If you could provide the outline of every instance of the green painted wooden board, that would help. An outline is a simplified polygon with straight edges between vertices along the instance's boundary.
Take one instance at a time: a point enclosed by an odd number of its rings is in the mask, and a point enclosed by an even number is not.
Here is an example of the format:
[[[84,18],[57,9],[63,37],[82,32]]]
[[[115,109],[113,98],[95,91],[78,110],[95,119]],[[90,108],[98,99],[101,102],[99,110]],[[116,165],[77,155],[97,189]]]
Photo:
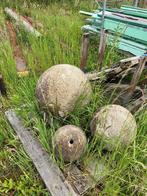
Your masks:
[[[122,10],[118,9],[112,9],[108,8],[105,10],[113,12],[122,13],[126,15],[135,16],[136,17],[143,18],[147,19],[147,14],[145,13],[143,13],[137,12],[133,10],[129,10],[121,9]]]
[[[119,45],[117,45],[120,50],[126,51],[131,53],[136,56],[140,56],[145,55],[143,54],[147,52],[147,46],[146,46],[142,44],[137,43],[133,41],[122,38],[120,38],[116,41],[118,42],[117,44]],[[96,34],[96,33],[100,33],[100,28],[99,30],[96,26],[92,25],[84,25],[82,28],[83,30],[88,31],[91,33]],[[108,34],[107,42],[108,46],[110,44],[112,44],[113,40],[117,39],[115,38],[116,37],[110,34],[109,36]]]
[[[104,23],[104,27],[105,29],[113,32],[117,32],[120,33],[121,36],[135,41],[141,43],[146,44],[147,46],[147,28],[144,28],[140,27],[125,23],[115,20],[113,20],[113,18],[108,17],[110,18],[106,18]],[[99,17],[95,17],[97,18],[93,18],[93,24],[98,25],[95,23],[99,23],[101,20],[101,18]]]
[[[109,9],[109,13],[107,10],[105,17],[104,27],[107,32],[109,39],[109,44],[114,37],[118,37],[118,48],[122,50],[128,51],[135,55],[142,55],[147,52],[147,21],[145,18],[141,18],[144,13],[147,17],[147,10],[143,9],[140,8],[140,9],[132,7],[123,6],[121,10],[119,9]],[[87,15],[92,17],[85,20],[91,25],[87,25],[83,26],[83,29],[93,33],[98,33],[100,32],[101,24],[102,12],[98,11],[100,10],[95,10],[93,13],[89,12],[80,11],[80,13]],[[131,13],[132,12],[139,15],[141,17],[140,18],[134,17],[135,16],[130,16],[123,14],[127,12]],[[113,12],[114,11],[118,10],[118,14]]]

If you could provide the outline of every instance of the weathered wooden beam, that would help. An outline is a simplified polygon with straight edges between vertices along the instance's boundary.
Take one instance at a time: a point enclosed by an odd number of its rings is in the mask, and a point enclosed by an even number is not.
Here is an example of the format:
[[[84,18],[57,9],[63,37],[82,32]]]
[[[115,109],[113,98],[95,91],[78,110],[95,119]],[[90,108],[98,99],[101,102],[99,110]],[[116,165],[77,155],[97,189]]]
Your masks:
[[[96,183],[89,175],[84,173],[75,165],[72,165],[66,168],[65,169],[66,179],[71,183],[74,188],[79,194],[79,195],[83,195],[90,189],[94,188],[96,184]]]
[[[4,10],[7,15],[13,19],[19,24],[22,25],[27,32],[31,33],[37,37],[39,37],[42,35],[35,29],[34,29],[32,25],[26,20],[21,16],[16,13],[16,12],[9,8],[5,8]]]
[[[130,96],[128,96],[129,92],[130,86],[129,84],[122,84],[108,83],[107,85],[106,83],[105,89],[106,87],[105,91],[106,95],[109,94],[111,95],[111,103],[115,104],[119,104],[124,106],[128,108],[131,102],[135,99],[139,99],[144,96],[144,93],[142,89],[138,86],[136,86],[132,95]]]
[[[113,64],[110,68],[100,71],[98,71],[86,73],[87,76],[89,80],[93,81],[98,80],[100,79],[102,75],[105,75],[105,78],[112,78],[119,74],[125,70],[129,69],[138,64],[139,64],[140,60],[140,59],[144,58],[139,56],[137,57],[133,57],[125,59],[124,59],[120,61],[114,65]]]
[[[134,101],[129,103],[127,107],[127,108],[130,112],[134,113],[141,109],[146,108],[147,110],[147,92],[145,95]]]
[[[147,57],[145,57],[145,58],[140,60],[139,65],[137,72],[135,72],[132,78],[130,86],[130,90],[128,92],[130,96],[132,95],[134,91],[137,84],[138,83],[142,73],[147,61]]]
[[[105,164],[99,162],[99,160],[93,159],[89,161],[89,162],[83,170],[83,171],[80,169],[74,164],[69,166],[65,168],[66,179],[70,182],[75,189],[80,195],[84,195],[90,191],[91,189],[95,189],[96,192],[100,192],[101,190],[96,186],[100,183],[98,182],[102,182],[105,176],[107,175],[108,171],[106,168]],[[88,193],[87,195],[89,195]]]
[[[35,20],[35,22],[31,17],[27,16],[21,16],[25,19],[23,20],[27,20],[32,26],[36,27],[43,28],[43,24],[38,21]]]
[[[139,1],[140,0],[134,0],[133,2],[133,6],[138,7]]]
[[[105,52],[106,44],[107,34],[106,34],[104,29],[101,30],[101,34],[102,34],[100,38],[100,42],[98,56],[98,60],[99,70],[102,70],[103,65],[103,61]]]
[[[84,33],[83,36],[82,40],[81,55],[80,66],[81,70],[83,70],[84,72],[87,62],[88,55],[89,43],[89,33]]]
[[[16,65],[16,69],[19,76],[29,75],[28,74],[28,72],[25,59],[23,55],[22,49],[21,48],[17,42],[16,33],[12,23],[10,21],[6,21],[6,25],[9,36],[10,41],[12,50],[13,52],[13,56],[15,60]]]
[[[17,134],[22,143],[25,150],[30,157],[39,173],[43,180],[48,190],[51,194],[53,196],[75,196],[79,195],[75,192],[71,186],[66,180],[63,174],[56,164],[55,164],[51,158],[47,153],[42,147],[38,140],[35,138],[30,130],[28,131],[23,125],[23,124],[19,118],[18,118],[13,110],[8,110],[5,114],[11,125]]]

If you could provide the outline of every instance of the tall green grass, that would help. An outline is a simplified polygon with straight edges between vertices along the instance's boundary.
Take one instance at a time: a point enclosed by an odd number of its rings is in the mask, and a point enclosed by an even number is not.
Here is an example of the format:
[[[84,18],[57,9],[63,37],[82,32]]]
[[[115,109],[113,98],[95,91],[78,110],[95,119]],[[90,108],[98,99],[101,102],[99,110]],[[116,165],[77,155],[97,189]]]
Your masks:
[[[26,127],[30,127],[38,138],[46,150],[63,170],[65,164],[61,161],[56,161],[52,147],[52,138],[56,130],[61,126],[68,124],[73,124],[81,127],[87,135],[89,143],[82,158],[78,161],[85,166],[94,158],[99,162],[103,161],[109,170],[104,179],[104,187],[100,195],[144,195],[146,191],[146,178],[145,174],[146,166],[146,130],[147,124],[146,111],[136,115],[136,119],[138,124],[138,132],[136,140],[127,149],[118,149],[110,153],[104,155],[103,150],[103,141],[99,138],[92,138],[89,128],[89,124],[97,108],[109,103],[109,98],[104,95],[101,83],[92,85],[93,93],[90,104],[86,107],[80,110],[76,109],[72,112],[68,118],[64,119],[58,118],[51,115],[47,116],[38,106],[35,95],[35,91],[36,83],[40,75],[48,68],[55,64],[64,63],[72,64],[79,67],[81,41],[82,33],[80,28],[83,24],[83,19],[75,8],[70,7],[70,3],[52,4],[45,7],[35,4],[21,5],[20,1],[16,2],[8,1],[3,2],[2,6],[11,6],[11,2],[21,13],[31,15],[34,20],[38,20],[43,24],[43,28],[37,27],[43,36],[40,38],[36,38],[24,32],[22,29],[18,30],[16,25],[18,41],[22,48],[30,73],[27,77],[19,78],[16,72],[12,51],[8,38],[5,34],[0,43],[0,71],[4,77],[8,91],[8,97],[4,98],[0,97],[0,170],[0,195],[9,195],[13,193],[15,195],[48,195],[47,191],[32,163],[24,151],[17,137],[4,116],[4,112],[9,108],[14,108],[22,118]],[[88,70],[94,70],[97,66],[97,50],[98,40],[92,38],[88,62]],[[122,58],[116,49],[111,50],[108,46],[106,53],[105,62],[105,66]],[[4,28],[4,15],[1,7],[0,18],[0,23]],[[87,2],[82,2],[78,6],[86,9]],[[94,9],[93,4],[88,4],[87,9]],[[94,194],[94,190],[90,195]]]

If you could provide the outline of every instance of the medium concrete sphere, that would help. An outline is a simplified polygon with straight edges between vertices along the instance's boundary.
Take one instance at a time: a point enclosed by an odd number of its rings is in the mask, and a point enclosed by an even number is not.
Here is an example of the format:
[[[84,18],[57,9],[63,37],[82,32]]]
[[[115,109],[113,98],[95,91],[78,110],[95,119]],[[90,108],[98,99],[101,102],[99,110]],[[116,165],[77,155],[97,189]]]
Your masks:
[[[39,80],[37,84],[36,91],[36,96],[39,103],[41,107],[54,114],[54,115],[58,115],[62,117],[66,116],[75,108],[76,104],[81,107],[82,107],[89,103],[92,91],[90,84],[85,74],[78,68],[74,66],[66,64],[59,64],[61,65],[57,65],[53,66],[43,73]]]
[[[131,113],[125,108],[119,105],[109,105],[105,106],[97,113],[96,114],[91,122],[90,127],[92,133],[94,134],[98,134],[103,137],[104,140],[106,140],[108,145],[105,145],[111,150],[117,145],[121,144],[121,146],[125,146],[131,143],[135,137],[136,136],[137,128],[136,122],[135,119]]]
[[[65,162],[72,162],[79,159],[84,151],[86,146],[86,137],[84,133],[80,128],[73,125],[67,125],[60,128],[56,131],[54,136],[53,139],[53,145],[55,152],[55,153],[58,158],[62,158]]]

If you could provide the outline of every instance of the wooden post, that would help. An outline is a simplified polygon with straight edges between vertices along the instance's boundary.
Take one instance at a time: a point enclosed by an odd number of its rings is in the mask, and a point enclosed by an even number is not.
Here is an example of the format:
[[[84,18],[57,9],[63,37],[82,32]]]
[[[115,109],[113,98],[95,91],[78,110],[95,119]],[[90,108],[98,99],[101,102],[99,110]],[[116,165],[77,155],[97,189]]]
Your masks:
[[[139,64],[138,69],[136,72],[135,71],[131,81],[130,86],[129,93],[130,97],[133,93],[140,78],[144,68],[147,61],[147,57],[143,57],[145,58],[141,59]]]
[[[6,14],[16,21],[18,23],[23,26],[26,31],[31,33],[37,37],[40,37],[41,35],[37,30],[33,28],[31,24],[21,16],[17,14],[17,13],[12,10],[8,8],[5,8],[4,10]]]
[[[25,150],[30,157],[43,180],[48,190],[51,194],[53,196],[77,196],[78,194],[73,190],[71,186],[66,180],[63,174],[59,168],[53,161],[46,151],[44,150],[39,142],[33,135],[31,130],[28,131],[23,125],[20,119],[18,118],[13,110],[8,110],[5,114],[11,125],[17,134],[22,143]]]
[[[138,7],[139,1],[140,0],[134,0],[133,5],[133,6]]]
[[[0,73],[0,97],[2,95],[6,95],[6,89],[3,79],[2,75]]]
[[[99,46],[98,57],[98,63],[100,66],[99,70],[103,69],[102,68],[102,63],[104,55],[106,40],[106,36],[104,28],[105,16],[106,6],[107,0],[104,0],[103,3],[102,17],[101,21],[101,25],[100,40]]]
[[[80,66],[81,70],[83,70],[84,72],[87,62],[88,55],[89,43],[89,33],[84,33],[83,36],[82,40],[81,55]]]
[[[98,55],[98,63],[100,67],[99,68],[100,72],[102,69],[104,56],[105,52],[106,44],[107,34],[106,34],[104,29],[101,31],[102,35],[100,38],[99,52]]]

